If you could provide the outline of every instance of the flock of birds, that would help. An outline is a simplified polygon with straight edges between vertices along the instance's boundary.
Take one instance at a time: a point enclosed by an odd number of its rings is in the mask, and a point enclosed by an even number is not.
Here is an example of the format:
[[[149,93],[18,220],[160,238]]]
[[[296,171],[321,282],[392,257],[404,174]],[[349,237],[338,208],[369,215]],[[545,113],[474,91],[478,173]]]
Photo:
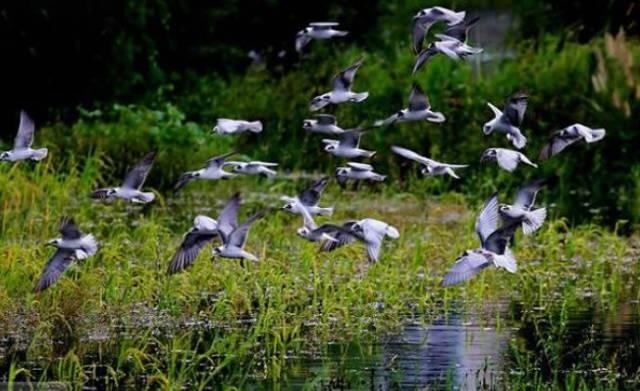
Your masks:
[[[487,200],[476,219],[475,230],[480,241],[479,248],[464,251],[444,277],[444,286],[462,283],[491,265],[513,272],[517,270],[516,259],[509,246],[518,228],[527,236],[542,226],[547,213],[545,208],[534,208],[536,195],[545,184],[544,180],[535,180],[524,185],[518,190],[514,204],[499,203],[496,192]],[[296,231],[299,236],[313,242],[319,242],[321,251],[329,251],[357,241],[364,242],[369,262],[377,262],[384,238],[398,239],[400,235],[398,229],[382,221],[370,218],[347,221],[341,224],[325,223],[317,226],[313,217],[331,215],[334,208],[319,206],[320,198],[329,181],[329,176],[319,179],[293,197],[281,197],[286,204],[280,209],[303,216],[303,226]],[[237,219],[242,197],[237,192],[229,199],[216,220],[204,215],[197,216],[170,262],[168,274],[178,273],[191,266],[203,248],[219,237],[222,244],[213,248],[213,257],[258,261],[257,257],[244,249],[251,225],[266,214],[266,210],[258,211],[240,224]],[[441,7],[431,7],[419,11],[413,18],[413,49],[416,54],[414,74],[434,56],[443,54],[455,61],[480,53],[482,49],[467,45],[468,32],[479,19],[466,19],[466,11],[457,12]],[[488,148],[483,153],[480,161],[495,161],[504,171],[513,172],[521,162],[532,167],[538,167],[520,151],[528,142],[520,128],[529,100],[526,94],[518,92],[508,97],[502,111],[489,102],[494,118],[484,124],[482,131],[486,136],[494,132],[502,133],[517,150],[502,148]],[[57,281],[71,263],[94,255],[98,249],[98,242],[92,234],[83,234],[72,218],[63,218],[60,227],[61,237],[47,242],[57,250],[47,263],[35,290],[42,291]],[[376,152],[360,148],[360,138],[368,130],[359,128],[346,130],[339,127],[335,116],[328,114],[316,114],[313,119],[304,120],[303,128],[310,132],[334,137],[322,140],[326,152],[344,159],[371,158]],[[203,168],[182,174],[174,187],[177,191],[194,180],[230,179],[240,173],[275,177],[277,163],[254,161],[226,161],[235,152],[230,152],[208,160]],[[119,199],[137,203],[148,203],[154,201],[155,193],[141,190],[153,165],[156,154],[151,151],[127,175],[120,186],[102,188],[92,192],[91,198],[108,201]],[[355,75],[364,62],[360,59],[334,77],[332,90],[310,100],[310,111],[317,111],[327,106],[367,100],[369,92],[352,92]],[[370,128],[386,126],[412,121],[444,122],[447,118],[441,113],[433,110],[425,93],[415,82],[409,95],[408,106],[385,119],[375,122]],[[539,161],[547,159],[583,138],[588,144],[601,140],[605,134],[605,129],[593,129],[580,124],[573,124],[556,132],[540,152]],[[19,129],[12,150],[0,153],[0,161],[41,160],[49,154],[46,148],[32,149],[35,125],[25,112],[21,112]],[[447,175],[459,179],[456,171],[468,165],[438,162],[401,146],[392,146],[391,150],[397,155],[420,164],[425,176]],[[295,48],[299,53],[312,41],[346,36],[348,32],[336,30],[338,23],[325,22],[310,24],[296,35]],[[386,177],[375,172],[371,164],[350,161],[335,170],[336,181],[342,186],[348,180],[384,181]],[[263,130],[262,122],[219,118],[213,131],[222,135],[250,132],[259,133]],[[446,27],[427,47],[423,48],[430,28],[437,23],[446,23]]]

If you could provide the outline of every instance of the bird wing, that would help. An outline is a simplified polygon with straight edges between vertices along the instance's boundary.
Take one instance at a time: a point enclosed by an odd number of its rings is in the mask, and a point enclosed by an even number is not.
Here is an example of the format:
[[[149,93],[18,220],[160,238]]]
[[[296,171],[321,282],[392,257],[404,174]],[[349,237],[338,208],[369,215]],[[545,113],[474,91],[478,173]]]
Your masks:
[[[82,236],[81,232],[75,223],[73,218],[65,217],[61,219],[59,231],[62,235],[62,239],[69,240],[78,239]]]
[[[238,225],[237,220],[237,216],[240,202],[241,198],[240,193],[235,193],[229,200],[224,207],[220,213],[217,226],[217,229],[221,237],[224,244],[228,243],[230,234],[235,230]]]
[[[441,52],[435,45],[431,44],[430,46],[423,50],[419,52],[413,69],[412,74],[414,74],[432,57]]]
[[[304,47],[310,43],[311,39],[308,35],[301,32],[296,37],[295,44],[295,48],[296,52],[301,53]]]
[[[517,92],[509,97],[506,102],[504,108],[504,114],[508,120],[511,125],[518,128],[521,124],[527,107],[528,97],[525,93]]]
[[[517,220],[509,222],[498,229],[492,233],[487,238],[482,244],[482,246],[484,249],[494,253],[500,255],[504,254],[510,241],[511,241],[516,231],[521,225],[521,221]]]
[[[336,22],[313,22],[308,24],[310,25],[309,26],[316,28],[321,28],[319,29],[327,28],[336,27],[340,24]]]
[[[430,104],[428,98],[418,84],[414,83],[411,90],[409,97],[408,109],[411,111],[423,111],[429,108]]]
[[[20,121],[18,130],[16,136],[14,140],[14,149],[23,149],[30,148],[33,142],[35,127],[34,123],[25,111],[20,111]]]
[[[266,167],[274,167],[278,166],[278,163],[268,162],[256,161],[252,161],[248,163],[248,166],[253,167],[261,167],[259,166]]]
[[[331,251],[343,246],[354,242],[359,239],[363,240],[351,230],[352,226],[358,222],[355,220],[349,220],[344,223],[341,228],[330,231],[325,232],[337,241],[325,241],[321,244],[320,251]]]
[[[265,211],[261,210],[250,217],[244,222],[235,229],[229,236],[227,245],[242,248],[243,248],[247,238],[250,228],[255,221],[265,215]]]
[[[359,145],[360,137],[363,131],[359,129],[350,129],[338,135],[340,145],[351,148],[357,148]]]
[[[498,149],[496,153],[496,159],[499,166],[503,169],[509,172],[513,172],[517,168],[519,161],[519,156],[518,152],[504,149]]]
[[[405,148],[397,146],[392,146],[391,148],[393,152],[407,159],[420,163],[424,165],[431,166],[438,162],[436,162],[421,155],[415,152]]]
[[[428,31],[429,26],[430,28],[430,23],[426,23],[422,22],[420,18],[414,18],[412,32],[412,37],[413,47],[414,53],[421,53],[423,43]]]
[[[354,80],[355,75],[359,68],[363,64],[363,59],[360,59],[352,65],[342,71],[336,75],[333,79],[333,89],[336,91],[350,91]]]
[[[553,135],[548,143],[544,145],[540,152],[539,156],[539,160],[545,160],[550,158],[550,157],[559,153],[570,145],[574,143],[580,139],[580,135],[575,135],[563,134],[563,130],[557,132]]]
[[[175,274],[191,266],[203,248],[218,235],[218,231],[189,231],[184,237],[182,242],[171,260],[167,273],[170,274]]]
[[[491,260],[481,253],[473,251],[466,251],[463,255],[456,259],[454,264],[444,277],[443,285],[446,286],[456,285],[468,280],[476,275],[491,264]]]
[[[536,196],[540,189],[545,186],[546,182],[545,179],[538,179],[527,183],[519,188],[514,205],[523,209],[527,211],[531,210],[535,202]]]
[[[216,156],[207,160],[206,164],[206,168],[211,169],[216,169],[221,167],[224,163],[226,158],[236,153],[235,151],[231,151],[222,155]]]
[[[352,162],[348,162],[347,165],[353,169],[359,171],[372,171],[373,169],[373,167],[371,165],[363,163]]]
[[[477,217],[475,225],[475,230],[479,238],[481,244],[485,242],[490,235],[498,229],[500,219],[499,216],[499,204],[497,192],[494,192],[485,202],[480,212]]]
[[[302,205],[300,205],[299,209],[303,217],[303,222],[304,226],[308,228],[310,230],[314,230],[318,227],[317,226],[308,210],[306,206]]]
[[[35,288],[35,292],[40,292],[46,289],[57,281],[64,272],[75,259],[75,250],[57,249],[57,250],[47,263]]]
[[[317,124],[320,125],[336,125],[337,121],[335,116],[328,114],[317,114],[313,116],[317,119]]]
[[[126,176],[123,182],[122,188],[139,189],[144,183],[153,165],[156,154],[157,152],[153,151],[144,156],[144,157]]]
[[[480,17],[474,17],[474,18],[452,25],[445,29],[442,34],[456,39],[462,42],[466,42],[468,37],[469,30],[476,24]]]
[[[298,198],[303,206],[316,206],[318,203],[322,193],[327,185],[329,180],[329,176],[325,176],[316,181],[312,185],[305,189],[299,194]]]
[[[378,261],[379,257],[380,250],[385,233],[385,230],[376,229],[368,224],[362,224],[366,246],[369,262],[373,263]]]

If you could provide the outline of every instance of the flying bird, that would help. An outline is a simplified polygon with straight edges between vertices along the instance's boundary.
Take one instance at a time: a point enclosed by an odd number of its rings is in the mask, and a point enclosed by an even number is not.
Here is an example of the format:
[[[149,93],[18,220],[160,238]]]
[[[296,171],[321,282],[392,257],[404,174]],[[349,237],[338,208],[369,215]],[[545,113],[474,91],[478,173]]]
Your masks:
[[[376,151],[370,151],[359,148],[361,135],[365,132],[361,129],[350,129],[338,135],[338,140],[330,139],[323,139],[322,141],[325,145],[324,150],[333,155],[339,157],[351,159],[361,157],[370,158],[375,155]]]
[[[198,179],[209,180],[228,179],[237,175],[223,170],[226,158],[236,153],[237,152],[233,151],[208,159],[204,168],[194,171],[186,172],[180,176],[174,188],[175,191],[178,191],[188,183]]]
[[[47,263],[35,288],[35,292],[40,292],[46,289],[56,282],[70,265],[77,260],[83,260],[95,254],[98,248],[98,244],[95,238],[92,234],[83,234],[79,229],[72,218],[64,217],[61,221],[59,230],[63,237],[50,240],[46,244],[56,247],[56,251]]]
[[[315,119],[305,119],[303,123],[303,128],[311,132],[312,133],[316,133],[332,135],[337,135],[343,133],[344,131],[342,128],[338,127],[336,117],[332,115],[328,114],[314,114]]]
[[[333,22],[316,22],[308,24],[308,26],[296,33],[295,48],[298,53],[302,52],[304,47],[309,44],[313,40],[323,40],[338,37],[345,37],[349,32],[333,29],[339,25],[339,23]]]
[[[386,176],[375,172],[373,167],[368,164],[352,162],[348,162],[346,167],[337,167],[335,174],[337,181],[340,185],[344,185],[349,179],[356,180],[364,180],[381,182],[385,180]]]
[[[287,203],[280,209],[296,214],[301,214],[304,206],[310,215],[331,215],[333,212],[333,207],[319,207],[318,204],[321,196],[329,181],[329,177],[325,176],[312,183],[309,187],[302,190],[296,197],[282,196],[281,200]]]
[[[213,239],[219,235],[217,225],[217,221],[207,216],[199,215],[194,220],[193,225],[185,235],[178,249],[172,258],[167,273],[170,275],[180,272],[191,266],[201,251],[205,246],[213,241]]]
[[[231,119],[221,118],[217,120],[217,124],[213,127],[213,132],[217,133],[221,135],[232,134],[240,133],[248,131],[254,133],[260,133],[263,129],[263,124],[259,121],[255,121],[237,120]]]
[[[0,161],[7,161],[14,162],[22,160],[30,159],[35,161],[39,161],[43,159],[48,155],[48,148],[32,149],[31,147],[33,143],[35,128],[34,122],[32,120],[24,111],[21,111],[19,127],[14,141],[14,145],[12,149],[8,151],[4,151],[0,153]]]
[[[233,172],[252,175],[262,175],[268,178],[273,178],[277,175],[276,171],[271,168],[279,165],[276,163],[255,161],[245,162],[233,161],[224,163],[224,166],[231,166]]]
[[[422,46],[425,39],[431,26],[439,21],[446,22],[450,26],[456,25],[462,22],[466,15],[466,11],[456,12],[443,7],[435,6],[437,7],[426,8],[417,12],[413,19],[412,37],[414,53],[418,53],[422,50]]]
[[[481,162],[490,161],[496,161],[500,168],[512,173],[517,167],[520,162],[531,166],[537,168],[537,164],[533,163],[521,152],[503,148],[488,148],[483,153],[481,157]]]
[[[521,124],[527,107],[528,97],[526,94],[519,92],[510,96],[507,100],[504,107],[504,113],[500,111],[497,107],[490,103],[487,104],[493,112],[495,117],[490,121],[485,123],[483,127],[483,131],[485,135],[490,135],[493,131],[497,131],[506,134],[507,139],[518,149],[522,149],[526,144],[527,140],[519,128]]]
[[[489,266],[493,265],[499,268],[503,268],[512,273],[517,272],[517,264],[514,255],[508,248],[508,244],[520,223],[515,223],[499,227],[498,198],[495,192],[485,203],[476,220],[475,229],[481,244],[480,248],[464,251],[444,277],[443,285],[448,286],[458,284],[470,279]]]
[[[461,42],[466,43],[467,41],[470,29],[479,21],[479,17],[475,17],[468,20],[463,20],[457,24],[451,25],[444,30],[441,34],[442,35],[450,37],[456,39]]]
[[[232,259],[249,260],[257,263],[258,258],[254,255],[244,250],[245,243],[251,226],[258,219],[264,216],[265,212],[261,211],[253,215],[240,225],[237,222],[237,217],[240,201],[240,194],[236,193],[230,199],[223,209],[219,217],[217,226],[218,232],[224,245],[213,248],[213,257],[220,257]]]
[[[156,152],[150,152],[128,173],[120,187],[106,188],[101,188],[91,193],[91,198],[101,200],[111,201],[117,199],[121,199],[136,203],[149,203],[155,199],[155,194],[152,192],[142,192],[141,189],[154,163]]]
[[[348,102],[362,102],[369,96],[369,92],[356,93],[351,90],[356,73],[363,63],[363,59],[360,59],[355,63],[339,73],[333,78],[333,87],[332,91],[323,94],[312,99],[310,106],[310,111],[316,111],[321,109],[330,104],[338,104]]]
[[[397,146],[392,146],[392,151],[400,156],[418,163],[422,165],[421,173],[426,176],[448,175],[459,180],[459,176],[456,174],[455,169],[468,167],[468,165],[464,165],[441,163],[418,154],[415,152],[405,148]]]
[[[425,49],[418,54],[412,73],[414,74],[429,60],[434,56],[438,54],[443,54],[452,59],[457,61],[482,52],[482,48],[473,47],[455,38],[440,34],[436,34],[440,41],[433,42]]]
[[[547,181],[540,179],[529,182],[522,186],[517,193],[516,199],[513,205],[504,204],[500,204],[499,212],[506,225],[514,224],[521,225],[525,235],[529,235],[539,229],[545,221],[547,214],[546,208],[533,209],[537,194]]]
[[[382,243],[385,237],[397,240],[400,236],[399,231],[394,227],[382,221],[368,218],[358,221],[351,220],[344,223],[341,230],[327,233],[337,240],[333,241],[325,241],[321,246],[321,251],[331,251],[344,245],[352,243],[358,240],[365,243],[369,262],[374,263],[378,261]]]
[[[408,107],[397,112],[386,119],[375,123],[375,126],[381,126],[391,124],[398,122],[420,121],[424,120],[436,123],[441,123],[445,121],[445,116],[440,112],[432,111],[428,98],[421,88],[416,84],[414,82],[409,97]]]
[[[539,160],[545,160],[560,152],[570,145],[582,139],[583,139],[588,143],[593,143],[602,140],[606,134],[606,130],[602,128],[593,129],[581,124],[576,123],[554,133],[554,134],[550,140],[542,149],[539,155]]]

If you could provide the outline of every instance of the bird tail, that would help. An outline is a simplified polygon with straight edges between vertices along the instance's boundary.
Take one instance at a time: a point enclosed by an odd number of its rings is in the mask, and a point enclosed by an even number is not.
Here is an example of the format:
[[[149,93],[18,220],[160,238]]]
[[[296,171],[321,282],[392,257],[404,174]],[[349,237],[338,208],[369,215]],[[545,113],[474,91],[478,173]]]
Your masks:
[[[541,208],[528,212],[524,220],[522,225],[524,234],[528,235],[534,232],[540,228],[544,222],[546,218],[547,214],[546,208]]]
[[[332,207],[328,207],[324,208],[318,208],[318,214],[324,216],[329,216],[333,214],[334,208]]]
[[[96,239],[92,234],[88,234],[83,237],[82,242],[82,249],[76,251],[76,255],[78,259],[84,259],[96,253],[98,248],[98,243]]]
[[[393,226],[389,225],[387,225],[385,229],[385,234],[389,237],[393,239],[398,239],[400,236],[398,229]]]
[[[507,137],[517,149],[523,149],[526,144],[527,140],[525,136],[520,132],[519,131],[517,132],[508,134]]]
[[[155,198],[155,194],[152,192],[140,192],[139,196],[133,199],[134,202],[143,203],[147,203],[152,202]]]
[[[369,92],[363,92],[361,93],[355,93],[352,98],[351,100],[355,102],[361,102],[368,98],[369,94]]]
[[[456,173],[451,167],[447,167],[446,172],[451,176],[456,179],[460,179],[460,178]]]
[[[446,118],[441,112],[432,112],[428,118],[426,119],[430,122],[437,123],[441,123],[445,122]]]
[[[277,176],[277,172],[273,170],[265,168],[263,171],[263,173],[267,178],[271,179]]]
[[[371,179],[374,181],[382,182],[383,181],[388,177],[385,175],[375,174]]]
[[[248,128],[249,131],[254,133],[258,133],[262,132],[263,128],[263,126],[261,122],[259,121],[254,121],[249,123]]]
[[[336,30],[335,31],[334,35],[338,37],[343,37],[348,35],[348,31],[344,31]]]
[[[35,161],[39,161],[45,158],[48,154],[48,149],[46,148],[42,148],[40,149],[34,150],[34,154],[32,155],[31,159]]]
[[[538,165],[532,162],[523,154],[521,155],[520,156],[520,160],[524,163],[536,168],[538,167]]]
[[[504,268],[511,273],[515,273],[517,270],[517,263],[515,258],[513,254],[509,248],[506,248],[504,254],[500,255],[496,255],[494,258],[494,263],[496,267]]]
[[[593,129],[591,133],[591,137],[590,139],[586,139],[584,140],[588,142],[586,143],[591,143],[596,142],[604,138],[606,133],[606,132],[604,128],[600,128],[598,129]]]
[[[364,151],[363,149],[363,155],[368,158],[369,158],[373,157],[376,153],[376,151]]]

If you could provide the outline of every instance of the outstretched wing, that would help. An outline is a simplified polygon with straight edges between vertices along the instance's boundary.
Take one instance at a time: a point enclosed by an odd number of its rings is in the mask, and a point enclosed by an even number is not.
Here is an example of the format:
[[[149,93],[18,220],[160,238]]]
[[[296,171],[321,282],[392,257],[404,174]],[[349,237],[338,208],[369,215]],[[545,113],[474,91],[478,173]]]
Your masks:
[[[156,154],[156,152],[154,151],[149,153],[128,173],[123,182],[122,188],[139,189],[144,183],[153,165]]]
[[[570,135],[563,131],[559,131],[554,134],[550,140],[541,150],[539,156],[539,160],[545,160],[550,158],[550,157],[559,153],[570,145],[574,143],[580,139],[580,135]]]
[[[362,58],[355,63],[339,73],[333,78],[333,89],[336,91],[350,91],[354,80],[355,75],[358,70],[363,62]]]
[[[421,164],[429,166],[433,165],[437,163],[431,159],[429,159],[411,150],[402,147],[396,146],[392,146],[391,148],[393,152],[407,159],[412,160]]]
[[[543,179],[539,179],[527,183],[519,188],[514,205],[523,209],[527,211],[531,210],[535,202],[536,196],[540,189],[545,186],[547,180]]]
[[[359,145],[360,138],[363,131],[359,129],[351,129],[339,134],[338,136],[340,144],[346,147],[353,148],[357,148]]]
[[[250,229],[253,223],[258,219],[265,215],[265,210],[261,210],[247,219],[244,223],[239,226],[229,235],[228,244],[230,246],[234,246],[239,248],[243,248],[247,238]]]
[[[305,189],[300,193],[298,197],[301,203],[305,206],[316,206],[318,203],[322,193],[327,185],[329,180],[329,176],[324,176],[315,182],[309,187]]]
[[[512,126],[518,127],[521,125],[527,106],[528,101],[528,97],[525,93],[517,92],[508,98],[505,104],[504,110],[504,114]]]
[[[521,221],[517,220],[514,220],[493,232],[487,239],[483,242],[482,247],[487,250],[496,254],[500,255],[504,254],[506,249],[508,245],[511,241],[516,231],[521,225]]]
[[[203,248],[209,243],[218,235],[217,231],[204,232],[198,231],[190,231],[185,236],[178,249],[171,260],[167,273],[171,275],[179,272],[191,266]]]
[[[316,118],[318,126],[319,125],[336,125],[337,121],[335,116],[328,114],[317,114],[313,116]]]
[[[413,69],[412,74],[414,74],[431,58],[441,52],[435,45],[431,44],[427,48],[421,51],[418,55]]]
[[[363,238],[359,238],[351,229],[352,226],[358,222],[354,220],[349,220],[342,225],[341,229],[328,230],[325,232],[337,240],[335,241],[325,241],[321,244],[320,251],[331,251],[343,246],[354,242],[359,239],[363,241]]]
[[[221,167],[224,163],[226,158],[236,153],[235,151],[231,151],[222,155],[216,156],[207,160],[206,164],[206,168],[211,168],[215,169]]]
[[[463,43],[467,41],[468,35],[470,28],[476,24],[480,17],[474,17],[474,18],[455,24],[445,29],[442,34],[453,38],[458,40]]]
[[[69,266],[75,259],[75,251],[73,250],[57,249],[57,250],[47,263],[42,273],[39,281],[35,289],[35,293],[40,292],[46,289],[57,281]]]
[[[485,202],[476,220],[475,226],[475,230],[479,238],[481,244],[485,242],[490,235],[498,229],[500,219],[499,216],[499,204],[497,192],[494,192]]]
[[[409,97],[408,109],[411,111],[423,111],[429,108],[430,104],[428,98],[419,85],[414,83],[411,90]]]
[[[230,234],[235,230],[238,225],[237,220],[237,216],[240,202],[241,198],[240,193],[235,193],[229,200],[224,207],[220,213],[218,221],[217,229],[222,239],[223,243],[227,244]]]
[[[444,277],[443,286],[449,286],[459,284],[470,279],[476,275],[491,264],[491,261],[484,255],[480,253],[472,251],[467,251],[456,260],[454,264]]]
[[[81,232],[75,223],[73,218],[64,217],[61,219],[59,231],[62,235],[62,239],[68,240],[79,239],[81,236]]]
[[[30,148],[33,142],[35,127],[34,123],[25,111],[20,111],[20,121],[18,130],[14,142],[14,149],[21,149]]]

